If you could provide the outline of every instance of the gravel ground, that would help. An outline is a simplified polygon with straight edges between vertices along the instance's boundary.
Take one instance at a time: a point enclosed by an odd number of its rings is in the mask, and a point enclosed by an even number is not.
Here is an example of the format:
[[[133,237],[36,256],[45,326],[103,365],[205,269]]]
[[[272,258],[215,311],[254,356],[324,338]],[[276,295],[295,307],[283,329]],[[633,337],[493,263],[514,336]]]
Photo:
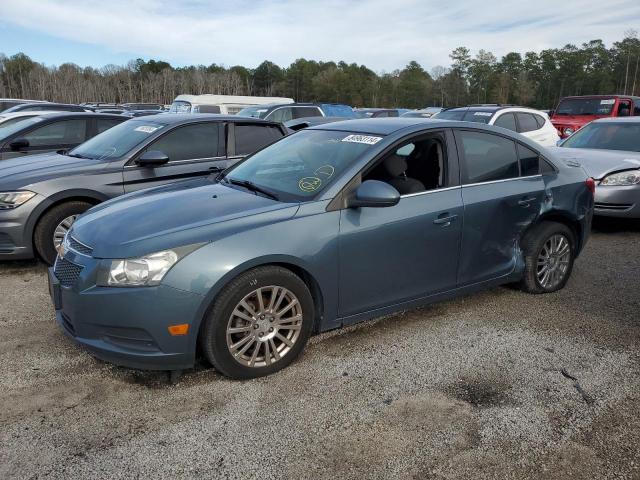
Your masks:
[[[640,225],[599,222],[564,291],[544,296],[530,296],[508,288],[501,288],[315,337],[297,362],[277,375],[252,381],[231,381],[202,366],[186,373],[177,385],[168,385],[163,374],[128,370],[99,362],[72,344],[54,325],[43,266],[30,262],[0,263],[0,363],[5,367],[0,378],[0,478],[329,478],[418,478],[423,479],[495,478],[499,479],[640,478],[640,319],[639,314]]]

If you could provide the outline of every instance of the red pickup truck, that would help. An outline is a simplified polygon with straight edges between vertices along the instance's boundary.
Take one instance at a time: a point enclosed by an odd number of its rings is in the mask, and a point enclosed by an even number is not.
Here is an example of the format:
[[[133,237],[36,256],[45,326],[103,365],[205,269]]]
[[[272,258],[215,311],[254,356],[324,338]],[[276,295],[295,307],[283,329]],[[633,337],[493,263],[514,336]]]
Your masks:
[[[551,116],[551,121],[558,131],[561,138],[565,138],[586,124],[598,118],[610,117],[636,116],[640,115],[640,97],[627,96],[621,95],[593,95],[591,96],[574,96],[561,99],[556,109]]]

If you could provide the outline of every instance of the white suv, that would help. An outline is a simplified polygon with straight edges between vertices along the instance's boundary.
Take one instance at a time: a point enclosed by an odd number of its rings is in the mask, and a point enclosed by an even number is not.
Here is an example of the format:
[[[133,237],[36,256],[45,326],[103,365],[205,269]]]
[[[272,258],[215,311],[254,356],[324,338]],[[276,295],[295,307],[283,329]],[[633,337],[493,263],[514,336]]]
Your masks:
[[[507,105],[483,104],[445,110],[432,117],[439,119],[468,121],[493,125],[517,132],[545,146],[555,146],[560,138],[556,129],[552,124],[547,114],[541,111],[529,108]]]

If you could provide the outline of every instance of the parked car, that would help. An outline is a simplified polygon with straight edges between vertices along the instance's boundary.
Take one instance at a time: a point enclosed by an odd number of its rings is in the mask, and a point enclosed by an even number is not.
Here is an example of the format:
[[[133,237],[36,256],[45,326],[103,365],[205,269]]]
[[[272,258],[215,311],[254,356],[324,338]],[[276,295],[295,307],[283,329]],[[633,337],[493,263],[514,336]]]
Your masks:
[[[0,112],[3,112],[10,108],[14,107],[14,106],[26,103],[46,103],[42,101],[33,100],[19,99],[4,98],[0,98]]]
[[[180,369],[193,366],[197,350],[222,373],[233,378],[251,378],[273,373],[296,359],[311,334],[497,285],[518,282],[527,293],[547,293],[563,288],[569,278],[573,263],[589,236],[593,204],[593,183],[581,168],[568,166],[530,140],[506,130],[479,124],[431,121],[408,118],[333,122],[299,131],[252,155],[217,176],[136,193],[98,206],[80,217],[66,236],[54,268],[48,274],[58,323],[70,337],[101,359],[129,367],[151,369]]]
[[[206,113],[229,114],[236,114],[244,108],[249,106],[270,104],[277,103],[294,103],[293,99],[281,97],[236,96],[228,95],[217,95],[206,94],[202,95],[177,95],[169,110],[170,113]]]
[[[380,118],[395,117],[399,117],[399,113],[397,109],[370,108],[355,108],[354,111],[357,118]]]
[[[551,118],[551,121],[558,131],[561,138],[566,138],[582,127],[595,119],[607,117],[619,117],[636,116],[640,115],[640,97],[613,95],[593,95],[589,96],[574,96],[561,99]]]
[[[119,105],[126,110],[133,111],[148,111],[152,110],[159,111],[164,111],[164,106],[160,104],[152,103],[125,103]]]
[[[204,176],[221,169],[285,135],[284,126],[263,121],[222,116],[202,115],[157,115],[124,121],[125,117],[115,116],[119,124],[66,153],[55,153],[31,157],[28,162],[21,158],[0,162],[0,260],[39,257],[51,264],[63,237],[78,216],[94,205],[122,194],[191,177]],[[190,216],[191,205],[183,205],[185,218]]]
[[[589,175],[596,180],[594,215],[613,217],[632,218],[640,218],[640,117],[617,118],[613,117],[594,121],[583,127],[561,143],[560,148],[554,149],[556,154],[568,162],[579,162]]]
[[[547,115],[540,111],[530,108],[508,105],[486,104],[447,109],[433,116],[442,120],[459,120],[493,125],[517,132],[545,146],[555,146],[559,140],[558,134]]]
[[[21,157],[60,150],[67,150],[75,147],[98,134],[126,120],[121,115],[111,115],[92,113],[82,113],[53,112],[45,114],[41,114],[18,121],[0,130],[0,173],[9,165],[4,163],[7,159],[20,158],[20,163],[26,163]]]
[[[428,107],[424,109],[415,110],[407,112],[402,114],[401,117],[418,118],[429,118],[443,111],[443,107]]]
[[[23,103],[12,107],[4,111],[4,113],[32,111],[41,111],[46,110],[55,111],[78,112],[82,112],[91,111],[91,109],[85,108],[79,105],[48,102],[39,102],[35,103]]]
[[[48,111],[28,111],[26,112],[18,112],[10,113],[0,112],[0,137],[4,136],[3,135],[1,130],[24,120],[42,115],[50,114],[56,112]]]
[[[283,123],[298,119],[316,117],[333,117],[356,118],[352,108],[347,105],[339,104],[301,103],[273,103],[275,104],[253,106],[245,108],[239,111],[236,115],[268,120]]]

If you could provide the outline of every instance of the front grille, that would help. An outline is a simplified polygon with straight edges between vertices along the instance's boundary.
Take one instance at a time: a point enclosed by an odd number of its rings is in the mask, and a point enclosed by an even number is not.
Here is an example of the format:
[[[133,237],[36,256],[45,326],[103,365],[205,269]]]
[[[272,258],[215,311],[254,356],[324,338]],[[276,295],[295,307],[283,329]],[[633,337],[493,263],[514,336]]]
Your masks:
[[[83,268],[83,267],[75,264],[63,258],[57,258],[54,268],[54,273],[60,282],[61,285],[65,287],[69,287],[73,286],[78,279]]]
[[[68,241],[69,247],[73,250],[79,253],[87,256],[91,256],[93,249],[81,243],[74,238],[69,234]]]
[[[596,209],[609,210],[625,210],[629,209],[634,205],[632,204],[624,204],[602,203],[595,203],[594,206]]]

